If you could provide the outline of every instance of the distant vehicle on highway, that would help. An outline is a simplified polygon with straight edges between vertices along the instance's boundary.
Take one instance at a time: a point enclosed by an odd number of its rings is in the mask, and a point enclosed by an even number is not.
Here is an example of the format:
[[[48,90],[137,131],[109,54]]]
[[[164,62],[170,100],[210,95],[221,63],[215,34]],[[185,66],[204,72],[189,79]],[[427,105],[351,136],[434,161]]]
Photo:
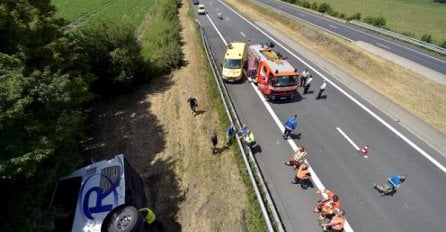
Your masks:
[[[199,4],[199,0],[193,0],[193,5],[198,5]]]
[[[198,14],[206,14],[205,8],[204,4],[199,4],[198,7]]]

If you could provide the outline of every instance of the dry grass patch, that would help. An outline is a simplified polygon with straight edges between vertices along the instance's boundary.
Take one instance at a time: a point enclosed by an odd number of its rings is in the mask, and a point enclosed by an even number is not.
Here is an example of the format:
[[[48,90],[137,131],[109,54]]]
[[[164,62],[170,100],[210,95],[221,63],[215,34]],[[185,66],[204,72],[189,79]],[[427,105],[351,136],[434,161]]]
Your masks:
[[[442,107],[442,103],[446,102],[446,86],[438,84],[389,61],[364,51],[353,44],[337,37],[317,29],[309,25],[295,20],[279,14],[272,10],[263,7],[254,3],[250,0],[225,0],[240,12],[253,20],[272,25],[277,29],[312,51],[333,63],[375,90],[437,129],[446,134],[446,107]]]
[[[161,159],[176,159],[176,173],[179,179],[180,188],[185,197],[180,207],[177,219],[181,226],[183,231],[241,231],[241,218],[242,210],[247,207],[246,188],[241,179],[233,154],[228,150],[217,156],[211,155],[210,136],[212,132],[216,131],[221,142],[224,135],[223,129],[227,125],[220,125],[216,108],[216,99],[212,99],[208,96],[209,88],[209,77],[208,67],[204,62],[206,58],[201,46],[200,38],[193,21],[187,14],[190,7],[190,1],[184,1],[179,13],[182,27],[183,51],[187,65],[174,73],[172,77],[173,86],[164,92],[147,96],[147,100],[152,105],[151,110],[159,119],[160,123],[166,132],[166,142],[165,149],[156,155]],[[196,96],[199,105],[198,110],[205,112],[193,117],[185,101],[191,96]],[[158,191],[162,194],[162,188]]]

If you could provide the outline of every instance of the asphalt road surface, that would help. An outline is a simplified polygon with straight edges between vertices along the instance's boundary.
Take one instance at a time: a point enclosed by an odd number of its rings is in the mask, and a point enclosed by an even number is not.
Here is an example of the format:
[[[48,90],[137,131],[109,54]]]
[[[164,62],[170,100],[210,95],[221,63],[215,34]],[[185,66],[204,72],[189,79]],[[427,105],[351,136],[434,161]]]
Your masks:
[[[342,203],[341,207],[346,210],[349,226],[345,231],[444,231],[446,224],[444,218],[446,207],[445,195],[446,189],[445,158],[360,97],[348,89],[312,62],[302,57],[280,40],[281,35],[265,35],[252,23],[248,22],[222,2],[217,0],[200,0],[206,5],[207,15],[196,15],[209,41],[217,63],[222,64],[227,43],[233,41],[245,41],[253,44],[273,39],[276,43],[276,49],[301,71],[308,66],[314,78],[312,87],[313,93],[306,95],[299,95],[289,102],[267,102],[256,90],[255,86],[247,82],[226,85],[240,118],[255,133],[259,148],[255,156],[281,218],[286,231],[321,231],[317,221],[317,215],[311,212],[320,196],[314,193],[318,187],[324,186],[339,194]],[[308,160],[315,174],[312,179],[316,187],[305,190],[291,183],[295,171],[284,165],[296,144],[307,148],[309,153]],[[374,182],[383,183],[391,174],[408,174],[408,179],[393,197],[382,197],[371,187]],[[280,125],[292,114],[298,114],[299,123],[290,140],[284,140],[281,135]],[[326,92],[327,98],[323,100],[314,100],[318,89],[324,77],[329,82]],[[360,147],[366,144],[370,144],[368,159],[358,155],[355,145]],[[217,12],[223,12],[223,19],[217,19]]]
[[[295,7],[293,7],[280,1],[272,0],[256,0],[258,1],[294,17],[319,27],[323,29],[352,41],[363,41],[382,48],[388,51],[427,67],[446,75],[446,58],[434,54],[426,51],[423,51],[413,46],[392,40],[382,36],[369,32],[366,30],[355,27],[352,25],[333,20],[323,16]]]

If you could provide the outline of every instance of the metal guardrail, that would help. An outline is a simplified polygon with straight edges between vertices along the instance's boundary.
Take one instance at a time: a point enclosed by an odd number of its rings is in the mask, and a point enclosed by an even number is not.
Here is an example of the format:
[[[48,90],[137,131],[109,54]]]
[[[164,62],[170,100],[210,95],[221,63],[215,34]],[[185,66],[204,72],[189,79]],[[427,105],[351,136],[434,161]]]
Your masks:
[[[422,41],[416,39],[411,37],[407,36],[394,32],[384,29],[376,27],[372,25],[356,20],[352,20],[348,22],[354,25],[356,25],[360,27],[380,33],[394,38],[400,40],[411,43],[418,46],[437,52],[441,54],[446,55],[446,49],[436,45]]]
[[[237,142],[243,157],[244,162],[258,201],[260,206],[269,231],[274,232],[273,224],[270,219],[274,218],[274,224],[279,232],[285,231],[279,216],[273,202],[257,164],[251,151],[247,148],[251,163],[249,162],[243,145],[239,137],[237,135]],[[211,67],[214,77],[219,89],[220,95],[224,104],[226,113],[232,125],[236,125],[240,132],[241,123],[237,113],[236,112],[231,99],[223,82],[219,72],[218,66],[215,60],[214,60],[212,51],[208,44],[205,32],[197,19],[196,22],[200,30],[203,43],[208,60],[211,65]],[[259,187],[257,184],[258,181],[262,191],[261,193]],[[265,206],[265,201],[268,205],[268,210]]]

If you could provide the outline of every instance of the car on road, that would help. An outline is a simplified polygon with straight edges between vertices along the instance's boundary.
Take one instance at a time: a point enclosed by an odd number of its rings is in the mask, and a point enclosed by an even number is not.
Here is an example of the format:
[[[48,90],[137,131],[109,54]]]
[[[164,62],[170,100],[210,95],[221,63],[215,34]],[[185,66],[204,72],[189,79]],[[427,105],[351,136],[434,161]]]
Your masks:
[[[199,4],[198,7],[198,14],[206,14],[206,12],[204,4]]]
[[[199,0],[193,0],[193,5],[198,5],[199,4]]]
[[[146,198],[142,180],[134,169],[124,157],[121,153],[111,159],[93,163],[75,171],[68,176],[60,179],[55,189],[49,206],[61,210],[63,216],[56,220],[54,231],[81,231],[100,232],[104,231],[119,232],[144,232],[144,219],[138,210],[146,206]]]

